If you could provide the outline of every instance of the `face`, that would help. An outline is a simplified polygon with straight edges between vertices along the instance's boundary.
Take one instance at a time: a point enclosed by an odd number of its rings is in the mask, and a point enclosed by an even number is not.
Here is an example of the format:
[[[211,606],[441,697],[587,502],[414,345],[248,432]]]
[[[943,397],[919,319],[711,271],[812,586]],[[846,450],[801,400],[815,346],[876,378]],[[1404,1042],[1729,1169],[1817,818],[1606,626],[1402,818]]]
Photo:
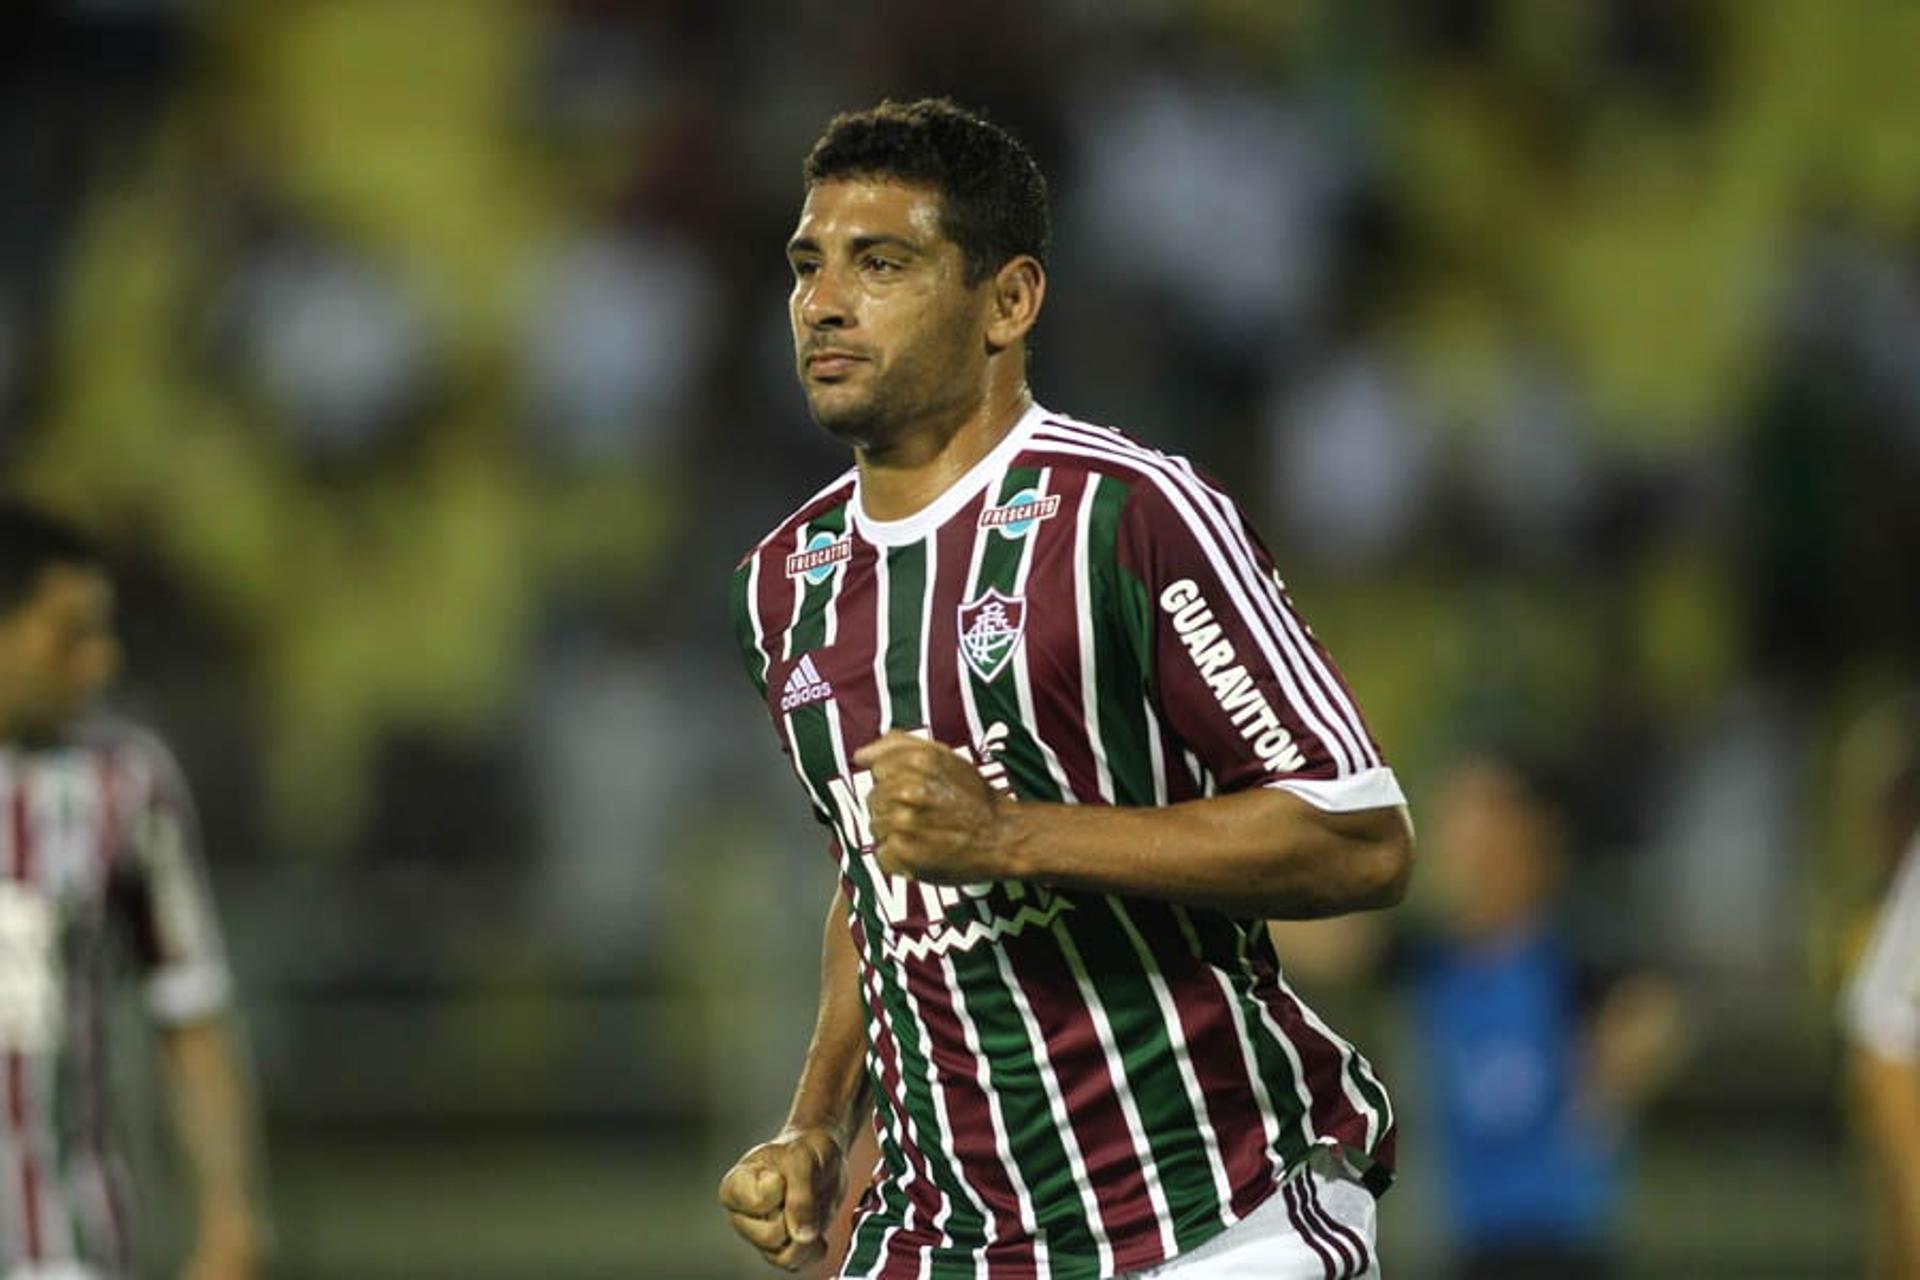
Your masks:
[[[111,586],[104,572],[83,566],[55,565],[44,570],[32,594],[12,611],[0,616],[0,739],[11,733],[30,738],[58,732],[83,712],[113,678],[119,665],[119,647],[113,631]]]
[[[933,190],[886,181],[843,180],[818,183],[810,190],[787,255],[795,277],[789,305],[798,372],[815,420],[835,437],[864,450],[885,450],[918,423],[964,414],[985,395],[991,289],[986,282],[968,287],[962,250],[940,230],[941,197]]]
[[[1538,916],[1556,888],[1560,838],[1556,819],[1529,795],[1525,782],[1498,763],[1476,762],[1457,768],[1441,786],[1430,829],[1434,868],[1448,921],[1456,931],[1472,938],[1498,934]]]

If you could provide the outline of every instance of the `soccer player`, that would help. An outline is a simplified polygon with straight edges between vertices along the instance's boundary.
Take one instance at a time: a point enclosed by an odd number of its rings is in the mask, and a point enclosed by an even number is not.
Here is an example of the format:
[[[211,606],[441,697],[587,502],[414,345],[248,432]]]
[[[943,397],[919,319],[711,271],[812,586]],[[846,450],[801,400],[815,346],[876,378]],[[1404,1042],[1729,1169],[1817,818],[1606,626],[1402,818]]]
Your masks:
[[[719,1187],[731,1224],[774,1265],[812,1266],[845,1177],[844,1153],[870,1093],[880,1154],[840,1275],[892,1280],[1376,1275],[1373,1199],[1389,1178],[1393,1114],[1374,1071],[1287,988],[1261,921],[1386,907],[1400,900],[1411,870],[1411,833],[1400,790],[1327,655],[1295,614],[1271,561],[1236,506],[1185,461],[1039,407],[1026,389],[1024,342],[1043,307],[1048,230],[1044,179],[1023,146],[998,128],[940,99],[838,116],[806,159],[804,207],[788,249],[797,368],[814,418],[854,452],[855,467],[805,503],[745,557],[732,583],[738,638],[782,745],[837,852],[838,886],[827,912],[818,1021],[785,1128],[741,1157]]]
[[[1873,1275],[1900,1280],[1920,1279],[1920,737],[1913,736],[1920,704],[1895,703],[1868,722],[1877,747],[1887,740],[1872,762],[1885,773],[1874,781],[1869,831],[1882,858],[1897,867],[1874,920],[1868,944],[1853,975],[1842,1006],[1842,1020],[1849,1044],[1849,1082],[1862,1139],[1872,1161],[1878,1223]]]
[[[1850,1084],[1875,1172],[1878,1206],[1877,1274],[1898,1280],[1920,1278],[1920,837],[1918,833],[1878,918],[1866,957],[1850,988],[1844,1009],[1850,1044]]]
[[[26,507],[0,501],[0,1077],[0,1274],[11,1280],[114,1280],[134,1274],[130,1193],[107,1094],[110,997],[132,958],[159,1036],[178,1132],[197,1190],[196,1232],[186,1280],[247,1280],[258,1273],[261,1221],[252,1202],[249,1161],[252,1128],[226,1013],[231,983],[198,860],[192,811],[177,767],[155,738],[87,712],[118,666],[110,581],[99,552],[72,530]]]

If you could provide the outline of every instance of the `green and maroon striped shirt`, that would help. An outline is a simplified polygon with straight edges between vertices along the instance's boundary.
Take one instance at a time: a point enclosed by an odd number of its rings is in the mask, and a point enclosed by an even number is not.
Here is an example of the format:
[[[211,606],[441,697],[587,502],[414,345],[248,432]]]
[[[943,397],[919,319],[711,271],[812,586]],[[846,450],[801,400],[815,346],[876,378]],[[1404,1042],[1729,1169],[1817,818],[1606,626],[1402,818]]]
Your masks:
[[[844,1275],[895,1280],[1109,1277],[1151,1266],[1203,1243],[1259,1206],[1316,1146],[1340,1144],[1362,1164],[1390,1159],[1393,1112],[1373,1069],[1287,988],[1261,922],[1157,901],[1005,882],[943,888],[885,874],[875,864],[865,804],[872,777],[850,763],[856,750],[892,728],[921,731],[972,759],[994,785],[1022,800],[1149,807],[1253,787],[1282,787],[1327,810],[1398,805],[1403,797],[1331,660],[1296,615],[1268,555],[1235,505],[1183,460],[1034,406],[987,457],[922,513],[894,523],[866,518],[851,471],[803,505],[743,560],[732,585],[738,639],[792,766],[834,842],[860,960],[881,1161],[862,1206]]]
[[[132,725],[102,718],[88,721],[59,741],[37,747],[0,743],[0,1275],[119,1278],[134,1274],[133,1207],[112,1099],[110,1008],[120,986],[139,984],[150,1016],[160,1026],[180,1026],[222,1013],[229,1002],[231,980],[201,862],[196,824],[184,779],[163,743]]]

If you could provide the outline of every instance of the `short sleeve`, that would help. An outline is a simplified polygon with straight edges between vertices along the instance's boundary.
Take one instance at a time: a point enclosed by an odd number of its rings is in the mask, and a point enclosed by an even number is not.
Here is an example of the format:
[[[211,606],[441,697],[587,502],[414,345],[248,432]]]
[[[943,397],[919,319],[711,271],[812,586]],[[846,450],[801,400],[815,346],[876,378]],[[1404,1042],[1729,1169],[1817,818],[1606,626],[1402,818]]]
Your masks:
[[[1186,469],[1179,476],[1158,473],[1137,478],[1123,510],[1116,554],[1120,571],[1136,584],[1136,629],[1151,699],[1165,722],[1206,769],[1222,793],[1267,786],[1286,790],[1327,811],[1352,811],[1403,804],[1404,797],[1330,656],[1296,613],[1271,558],[1231,499]]]
[[[772,651],[762,634],[755,612],[761,559],[766,553],[764,546],[745,557],[735,569],[729,591],[731,621],[742,664],[757,694],[764,700],[767,696],[769,674],[773,666]],[[776,731],[774,738],[782,755],[794,769],[809,799],[809,810],[816,821],[832,829],[832,818],[814,797],[785,733]]]
[[[1918,837],[1910,848],[1875,924],[1864,958],[1849,987],[1841,1012],[1850,1038],[1884,1057],[1899,1062],[1920,1062],[1920,841]]]
[[[198,824],[185,779],[170,753],[156,739],[141,740],[128,763],[131,807],[127,820],[120,896],[131,919],[135,956],[142,970],[150,1016],[163,1025],[183,1025],[223,1013],[231,1001],[232,982],[217,918],[203,865]]]
[[[758,553],[754,552],[743,558],[732,575],[729,592],[730,618],[742,663],[757,692],[765,697],[768,660],[758,638],[754,614]]]

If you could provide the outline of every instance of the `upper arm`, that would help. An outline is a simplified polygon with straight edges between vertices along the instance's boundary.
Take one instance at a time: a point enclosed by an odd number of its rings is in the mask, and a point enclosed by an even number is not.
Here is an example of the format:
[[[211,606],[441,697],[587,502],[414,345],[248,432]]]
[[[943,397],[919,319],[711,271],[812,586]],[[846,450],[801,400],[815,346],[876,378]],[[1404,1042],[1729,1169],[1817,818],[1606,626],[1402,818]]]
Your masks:
[[[134,763],[137,802],[130,816],[122,875],[122,899],[131,918],[135,955],[146,975],[146,996],[150,1014],[165,1027],[202,1021],[224,1011],[230,1000],[231,982],[218,920],[204,868],[198,822],[184,777],[169,752],[155,740],[141,744]]]
[[[760,555],[757,549],[744,558],[732,575],[729,594],[731,621],[743,664],[756,689],[764,699],[766,691],[768,656],[761,642],[755,602]]]
[[[1393,808],[1405,801],[1337,667],[1295,609],[1267,552],[1232,501],[1188,472],[1136,478],[1121,517],[1116,556],[1134,636],[1156,711],[1224,792],[1265,786],[1287,790],[1327,812]]]
[[[1889,1058],[1867,1045],[1856,1044],[1849,1057],[1852,1091],[1863,1114],[1861,1127],[1890,1171],[1910,1187],[1920,1190],[1920,1141],[1920,1062],[1912,1058]]]
[[[783,645],[785,632],[769,626],[761,609],[762,575],[768,571],[774,552],[765,544],[746,555],[732,575],[729,594],[732,625],[742,664],[763,704],[768,701],[768,686],[775,663],[775,651]],[[813,818],[833,830],[833,820],[809,785],[780,719],[776,718],[774,737],[780,751],[800,779]]]

